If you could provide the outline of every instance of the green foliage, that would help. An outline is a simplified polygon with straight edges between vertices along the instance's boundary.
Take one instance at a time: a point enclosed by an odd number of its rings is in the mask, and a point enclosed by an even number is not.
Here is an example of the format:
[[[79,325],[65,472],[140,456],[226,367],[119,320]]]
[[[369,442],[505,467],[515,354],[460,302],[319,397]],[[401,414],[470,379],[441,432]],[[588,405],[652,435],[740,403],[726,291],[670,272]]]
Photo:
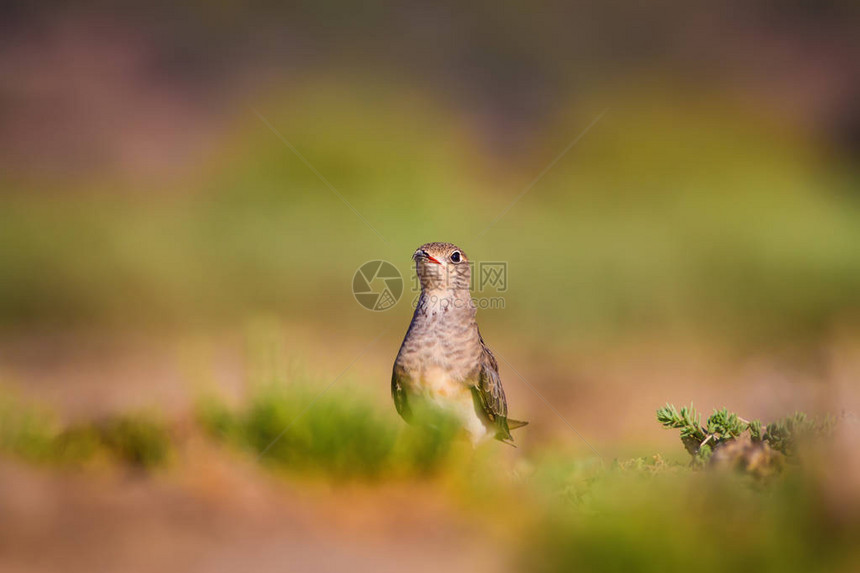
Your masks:
[[[549,456],[537,460],[533,476],[523,484],[529,499],[536,500],[535,521],[529,523],[520,562],[513,570],[534,571],[652,572],[657,573],[690,569],[718,573],[753,570],[767,572],[852,571],[860,555],[855,539],[860,530],[860,520],[843,522],[822,510],[820,503],[821,488],[811,473],[791,472],[763,488],[733,472],[699,472],[689,465],[668,462],[660,456],[639,457],[605,466],[591,465],[567,457]],[[662,416],[666,423],[679,426],[698,419],[692,408],[686,408],[686,417],[668,405]],[[714,457],[725,447],[743,443],[741,436],[714,450]],[[720,412],[713,423],[731,420]]]
[[[689,453],[697,460],[706,462],[711,450],[705,443],[707,438],[705,430],[701,426],[700,415],[693,406],[681,408],[679,413],[674,405],[668,404],[664,408],[657,409],[657,419],[664,427],[679,430],[682,442]]]
[[[710,459],[714,450],[745,435],[754,443],[761,443],[784,455],[791,457],[796,455],[799,441],[817,436],[828,435],[832,430],[836,420],[830,415],[820,420],[809,419],[806,414],[798,412],[790,416],[767,425],[758,420],[747,421],[725,408],[715,410],[702,427],[700,417],[693,406],[681,408],[679,413],[671,403],[657,410],[657,421],[667,429],[679,429],[682,442],[693,458],[694,465],[702,465]]]
[[[339,479],[354,478],[369,479],[402,474],[418,475],[430,473],[440,468],[449,455],[457,427],[449,420],[440,416],[431,428],[412,429],[392,415],[381,413],[367,401],[353,394],[326,394],[316,397],[306,388],[297,385],[273,386],[258,391],[243,408],[233,411],[215,398],[209,397],[200,402],[197,417],[203,428],[213,437],[243,449],[258,457],[263,463],[290,471],[329,476]]]
[[[169,432],[165,425],[153,418],[139,413],[132,413],[74,425],[60,432],[53,440],[53,456],[56,462],[68,464],[79,464],[103,457],[134,467],[151,469],[165,465],[169,460],[174,446]]]
[[[710,435],[718,435],[722,439],[728,439],[735,438],[748,429],[749,424],[739,419],[737,415],[733,413],[729,413],[725,407],[721,410],[715,410],[713,414],[709,417],[706,423],[706,432]]]
[[[772,448],[788,456],[793,456],[797,454],[798,443],[803,440],[821,436],[827,436],[831,434],[836,423],[836,419],[832,416],[826,416],[820,420],[808,418],[805,413],[795,412],[794,414],[767,425],[763,438]]]
[[[638,457],[606,466],[593,458],[579,458],[556,448],[520,457],[514,473],[497,459],[482,458],[483,449],[458,459],[453,439],[457,429],[445,418],[436,419],[433,432],[410,428],[389,412],[380,411],[356,392],[339,389],[320,395],[301,384],[277,384],[258,388],[243,407],[231,408],[213,397],[198,401],[197,420],[213,440],[239,448],[288,476],[381,481],[435,475],[443,477],[444,491],[477,510],[475,519],[485,519],[518,541],[508,549],[520,556],[519,569],[531,571],[664,572],[694,567],[706,573],[750,570],[786,573],[824,570],[852,571],[858,557],[856,541],[860,523],[834,519],[820,503],[821,485],[802,472],[791,472],[767,488],[746,487],[750,482],[727,472],[698,473],[688,465],[668,462],[660,456]],[[6,398],[0,400],[0,451],[60,467],[102,459],[145,468],[160,466],[171,457],[173,437],[165,425],[149,415],[127,415],[61,429],[49,415]],[[702,439],[699,449],[712,451],[714,460],[734,446],[745,444],[747,449],[770,442],[790,453],[804,434],[830,431],[832,420],[816,422],[799,413],[769,425],[745,421],[724,409],[715,411],[704,423],[693,407],[678,409],[669,404],[658,412],[659,422],[693,440]]]
[[[4,393],[0,398],[0,451],[29,461],[54,465],[78,465],[104,458],[132,466],[152,469],[166,464],[173,448],[171,437],[166,425],[149,415],[135,413],[111,416],[98,421],[82,422],[62,429],[51,412],[27,404]]]
[[[603,473],[600,462],[594,459],[581,459],[559,452],[549,451],[543,453],[537,461],[533,474],[529,477],[529,484],[535,496],[543,503],[550,505],[561,502],[573,504],[577,506],[584,507],[590,499],[595,483]]]
[[[653,572],[680,571],[694,567],[697,571],[720,573],[728,571],[798,572],[815,571],[850,571],[858,556],[856,545],[857,528],[837,526],[816,507],[814,486],[801,480],[784,480],[761,492],[745,486],[732,473],[694,474],[688,469],[673,467],[654,470],[651,464],[632,461],[596,473],[588,483],[579,482],[580,489],[574,501],[560,495],[543,501],[536,524],[529,528],[518,569],[525,571]]]
[[[704,432],[700,425],[700,416],[693,406],[687,407],[682,407],[679,414],[674,405],[668,404],[664,407],[657,410],[657,419],[664,427],[680,429],[682,438],[687,437],[694,438],[700,440],[704,440]]]
[[[685,467],[680,464],[666,461],[661,455],[657,454],[649,457],[642,457],[634,458],[624,461],[614,460],[612,467],[624,473],[630,473],[642,476],[653,476],[669,472],[676,472]]]
[[[51,413],[28,405],[8,394],[0,392],[0,451],[24,458],[30,461],[42,461],[52,458],[54,454],[54,440],[57,430],[57,424]]]
[[[96,425],[97,433],[104,448],[119,460],[130,465],[146,468],[152,468],[164,465],[169,459],[173,445],[169,431],[163,423],[151,417],[141,414],[129,414],[109,418]]]
[[[763,438],[763,432],[762,423],[758,420],[752,420],[749,424],[749,430],[751,438],[754,442],[761,442]]]
[[[102,437],[93,423],[81,423],[68,428],[60,432],[52,440],[52,462],[60,465],[75,466],[93,462],[106,454]]]

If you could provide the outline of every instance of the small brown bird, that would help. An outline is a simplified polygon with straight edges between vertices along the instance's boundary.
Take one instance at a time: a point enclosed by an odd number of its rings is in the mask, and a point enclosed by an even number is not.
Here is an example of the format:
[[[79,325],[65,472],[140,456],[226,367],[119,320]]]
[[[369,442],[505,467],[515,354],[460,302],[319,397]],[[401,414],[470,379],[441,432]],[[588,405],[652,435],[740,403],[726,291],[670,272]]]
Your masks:
[[[452,417],[464,428],[474,446],[489,437],[509,443],[513,441],[510,430],[525,426],[527,422],[508,419],[506,398],[499,374],[497,361],[482,339],[476,320],[476,307],[469,291],[471,270],[466,253],[451,243],[432,242],[419,247],[413,255],[421,291],[413,317],[394,364],[391,389],[397,412],[408,422],[413,422],[415,410],[428,408]]]

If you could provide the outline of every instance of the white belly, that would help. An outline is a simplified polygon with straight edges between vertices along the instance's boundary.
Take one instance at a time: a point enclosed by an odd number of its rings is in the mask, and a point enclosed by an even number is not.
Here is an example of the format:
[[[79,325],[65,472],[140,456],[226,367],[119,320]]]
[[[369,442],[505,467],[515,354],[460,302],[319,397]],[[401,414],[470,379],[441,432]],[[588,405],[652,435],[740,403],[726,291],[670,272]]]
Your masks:
[[[445,369],[434,366],[423,370],[419,379],[415,381],[412,391],[419,399],[423,399],[428,405],[454,417],[462,426],[469,436],[474,445],[485,439],[494,437],[495,433],[489,429],[484,420],[476,410],[471,389],[466,383],[453,380]]]

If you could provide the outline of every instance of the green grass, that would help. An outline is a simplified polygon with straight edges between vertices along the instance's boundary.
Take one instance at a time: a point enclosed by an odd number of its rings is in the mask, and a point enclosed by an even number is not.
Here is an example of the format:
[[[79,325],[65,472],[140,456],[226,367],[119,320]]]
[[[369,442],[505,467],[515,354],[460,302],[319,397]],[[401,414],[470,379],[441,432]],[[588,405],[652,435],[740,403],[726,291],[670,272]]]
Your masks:
[[[454,426],[440,418],[437,430],[412,429],[390,413],[384,414],[356,393],[333,392],[317,397],[306,386],[293,385],[272,385],[256,392],[242,408],[233,411],[213,397],[201,400],[198,407],[198,419],[202,427],[214,438],[237,447],[255,456],[267,465],[293,472],[340,479],[378,479],[382,477],[428,475],[441,469],[453,452]]]
[[[521,563],[524,570],[547,571],[651,572],[689,570],[704,571],[849,571],[859,563],[860,555],[854,542],[860,529],[856,520],[846,524],[836,515],[821,510],[819,484],[797,472],[763,490],[752,488],[749,482],[732,474],[703,472],[674,468],[653,472],[646,467],[631,470],[611,469],[590,478],[587,490],[572,498],[558,498],[554,504],[543,506],[537,525],[522,551]]]
[[[53,466],[80,466],[104,460],[144,469],[153,469],[164,466],[173,454],[174,444],[167,425],[154,415],[142,413],[131,413],[111,416],[95,421],[78,423],[65,427],[58,423],[54,413],[44,408],[30,404],[5,392],[0,394],[0,452],[32,462]]]
[[[309,389],[299,384],[279,384],[258,388],[244,405],[232,409],[213,397],[199,402],[197,420],[211,440],[242,450],[287,480],[365,481],[380,487],[404,480],[420,480],[431,488],[439,486],[452,502],[487,526],[487,531],[505,535],[507,556],[514,555],[515,569],[532,571],[657,572],[691,569],[708,572],[755,570],[761,572],[852,571],[860,561],[856,540],[860,530],[860,519],[834,501],[825,471],[796,464],[764,483],[743,473],[725,469],[696,470],[692,465],[667,462],[658,455],[604,465],[596,459],[575,457],[557,448],[518,454],[519,463],[512,471],[490,447],[473,454],[447,431],[416,431],[378,410],[354,391],[333,389],[315,401]],[[106,421],[62,429],[42,412],[5,398],[0,409],[0,452],[52,467],[83,466],[98,459],[154,471],[176,452],[175,439],[163,424],[141,415],[119,416]]]
[[[5,392],[0,392],[0,451],[32,461],[40,461],[54,458],[56,453],[55,440],[59,430],[52,413],[43,408],[27,405],[12,395]]]

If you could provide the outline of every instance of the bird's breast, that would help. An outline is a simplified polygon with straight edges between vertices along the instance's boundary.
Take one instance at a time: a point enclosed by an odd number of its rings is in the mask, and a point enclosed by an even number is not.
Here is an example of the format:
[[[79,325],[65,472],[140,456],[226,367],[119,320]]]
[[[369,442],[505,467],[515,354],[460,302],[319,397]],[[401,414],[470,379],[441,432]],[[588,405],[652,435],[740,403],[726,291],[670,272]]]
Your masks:
[[[458,396],[467,392],[467,387],[463,381],[455,380],[451,373],[445,368],[438,366],[431,366],[424,369],[417,378],[414,390],[418,393],[428,398],[435,400],[442,400]]]
[[[477,426],[472,419],[476,417],[473,398],[469,385],[465,382],[454,378],[449,371],[442,367],[430,367],[425,369],[407,383],[407,392],[411,395],[418,410],[426,413],[441,412],[448,416],[453,416],[465,426]]]
[[[480,357],[480,338],[474,323],[436,320],[423,317],[413,324],[405,339],[398,357],[398,363],[413,375],[420,374],[435,378],[443,376],[437,372],[444,372],[445,376],[461,382],[474,373]]]

